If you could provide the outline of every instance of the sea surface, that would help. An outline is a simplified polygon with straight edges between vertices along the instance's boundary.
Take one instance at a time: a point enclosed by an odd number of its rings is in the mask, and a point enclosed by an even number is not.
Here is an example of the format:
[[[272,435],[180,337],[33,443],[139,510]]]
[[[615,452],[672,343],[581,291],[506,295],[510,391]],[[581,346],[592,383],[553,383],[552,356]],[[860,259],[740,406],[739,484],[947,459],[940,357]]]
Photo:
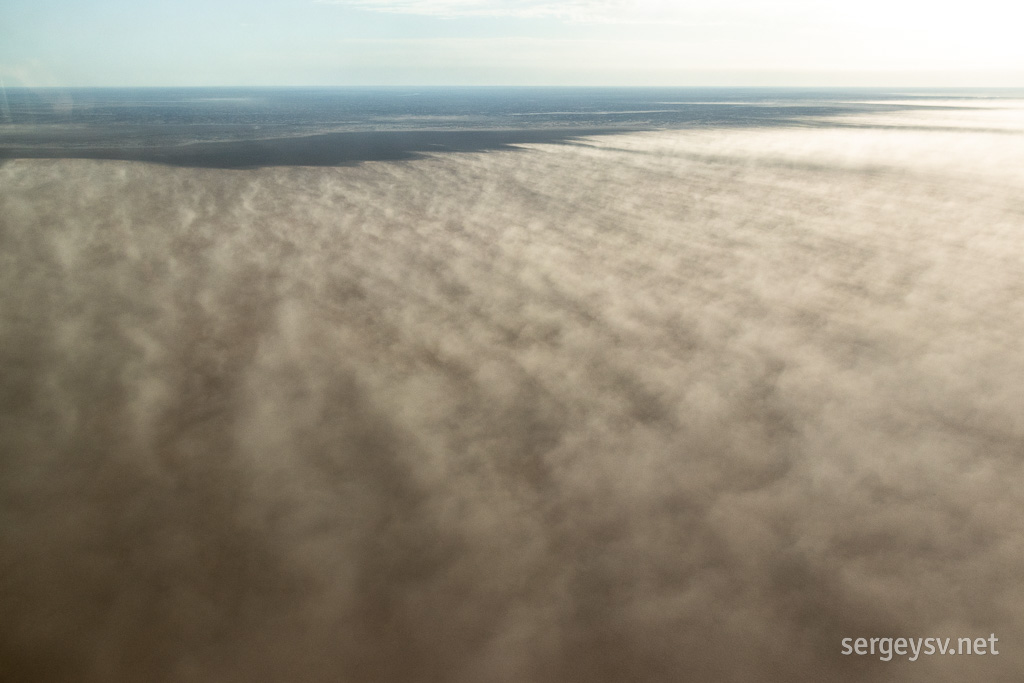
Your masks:
[[[6,90],[0,108],[0,681],[605,683],[671,681],[1010,682],[1024,671],[1024,134],[1024,92],[671,89],[393,89]],[[844,650],[844,638],[985,639],[998,652],[949,654]]]
[[[89,158],[149,161],[178,165],[235,168],[288,165],[340,165],[363,161],[407,159],[429,151],[474,151],[524,143],[568,141],[582,136],[630,131],[712,127],[814,125],[842,116],[956,108],[1022,97],[1022,90],[857,90],[724,88],[363,88],[166,88],[124,89],[8,89],[0,103],[0,158]]]

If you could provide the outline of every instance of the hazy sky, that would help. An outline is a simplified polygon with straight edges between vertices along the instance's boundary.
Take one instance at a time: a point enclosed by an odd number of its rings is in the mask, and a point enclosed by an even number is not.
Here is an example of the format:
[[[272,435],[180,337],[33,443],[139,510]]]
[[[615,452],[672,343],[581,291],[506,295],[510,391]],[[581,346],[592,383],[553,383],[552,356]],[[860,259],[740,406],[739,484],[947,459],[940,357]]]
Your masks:
[[[187,0],[153,3],[131,0],[4,0],[0,5],[0,75],[7,85],[343,85],[350,84],[883,85],[1018,86],[1024,83],[1024,43],[1016,33],[1024,21],[1024,5],[998,0],[862,0],[846,2],[819,0],[692,0]]]

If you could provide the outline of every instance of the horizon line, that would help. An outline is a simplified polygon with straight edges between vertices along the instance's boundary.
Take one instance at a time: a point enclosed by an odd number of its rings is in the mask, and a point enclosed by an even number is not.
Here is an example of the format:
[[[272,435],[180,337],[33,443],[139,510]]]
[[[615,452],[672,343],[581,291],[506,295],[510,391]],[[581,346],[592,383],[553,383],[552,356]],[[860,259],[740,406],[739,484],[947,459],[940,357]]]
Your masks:
[[[636,85],[567,83],[563,84],[525,84],[521,83],[497,84],[435,83],[423,84],[409,83],[397,84],[389,83],[327,84],[321,83],[299,84],[249,84],[230,83],[226,84],[183,84],[63,85],[4,85],[4,90],[75,90],[98,89],[301,89],[439,89],[443,88],[472,89],[504,88],[509,89],[734,89],[764,90],[769,89],[818,90],[877,90],[881,89],[920,90],[1009,90],[1024,91],[1024,85],[926,85],[918,84],[896,85],[869,85],[739,84],[640,84]]]

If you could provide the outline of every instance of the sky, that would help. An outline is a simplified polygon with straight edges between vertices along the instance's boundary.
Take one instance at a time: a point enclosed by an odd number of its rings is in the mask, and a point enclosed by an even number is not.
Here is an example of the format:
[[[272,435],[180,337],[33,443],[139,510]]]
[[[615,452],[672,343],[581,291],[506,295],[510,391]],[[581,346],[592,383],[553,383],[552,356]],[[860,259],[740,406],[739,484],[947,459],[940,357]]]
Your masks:
[[[405,85],[584,85],[1007,86],[1024,86],[1024,43],[1016,33],[1024,21],[1024,5],[1003,0],[860,0],[851,3],[822,0],[692,0],[236,0],[151,3],[134,0],[4,0],[0,5],[0,77],[7,86]]]

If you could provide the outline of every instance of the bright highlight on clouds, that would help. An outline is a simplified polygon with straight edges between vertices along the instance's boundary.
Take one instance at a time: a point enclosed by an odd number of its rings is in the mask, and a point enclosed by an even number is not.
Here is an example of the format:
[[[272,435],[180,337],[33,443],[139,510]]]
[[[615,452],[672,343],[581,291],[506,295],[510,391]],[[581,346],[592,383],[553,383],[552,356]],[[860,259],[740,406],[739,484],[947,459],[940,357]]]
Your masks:
[[[932,31],[939,29],[955,33],[970,29],[982,28],[999,33],[1002,26],[1020,21],[1024,14],[1020,6],[993,0],[978,2],[927,2],[920,0],[867,0],[855,3],[825,2],[810,0],[784,0],[776,3],[759,0],[728,0],[679,3],[669,0],[568,0],[564,2],[539,0],[314,0],[321,4],[334,4],[381,12],[453,17],[460,16],[487,16],[533,18],[553,18],[582,22],[638,23],[667,21],[680,23],[771,21],[760,26],[767,33],[778,32],[782,20],[806,24],[841,23],[851,28],[900,28]]]
[[[317,0],[324,4],[341,5],[371,12],[481,21],[490,18],[520,19],[509,24],[507,39],[526,39],[537,23],[561,24],[564,34],[555,39],[545,34],[534,54],[552,70],[590,64],[607,72],[637,70],[658,73],[703,70],[782,70],[808,73],[869,71],[882,74],[902,70],[923,72],[1024,70],[1024,46],[1014,33],[1024,18],[1024,9],[999,2],[891,2],[827,3],[805,0],[770,3],[745,0],[679,3],[666,0],[572,0],[564,3],[545,0],[495,1],[491,0]],[[486,62],[496,56],[483,49],[476,56]],[[603,25],[614,25],[622,29],[611,35]]]

